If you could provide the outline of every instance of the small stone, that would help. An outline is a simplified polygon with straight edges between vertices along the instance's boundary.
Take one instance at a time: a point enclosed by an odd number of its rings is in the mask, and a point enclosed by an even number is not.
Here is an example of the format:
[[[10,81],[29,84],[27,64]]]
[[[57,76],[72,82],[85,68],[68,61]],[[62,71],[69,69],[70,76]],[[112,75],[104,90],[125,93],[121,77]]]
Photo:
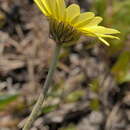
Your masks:
[[[102,113],[100,112],[93,111],[90,115],[89,118],[90,122],[95,124],[99,124],[102,123],[104,118]]]

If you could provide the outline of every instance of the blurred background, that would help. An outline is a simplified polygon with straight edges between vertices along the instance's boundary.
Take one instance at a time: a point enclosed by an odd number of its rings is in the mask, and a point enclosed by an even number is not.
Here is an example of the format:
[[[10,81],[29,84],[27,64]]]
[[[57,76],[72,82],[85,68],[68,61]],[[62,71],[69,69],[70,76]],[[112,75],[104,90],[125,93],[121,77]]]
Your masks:
[[[130,0],[66,0],[67,4],[78,3],[81,7],[82,11],[93,11],[97,15],[102,16],[104,20],[101,25],[114,28],[122,32],[119,34],[120,40],[108,40],[111,45],[110,47],[104,46],[99,40],[82,37],[77,44],[68,48],[63,48],[60,57],[60,61],[54,76],[52,86],[52,91],[49,92],[49,96],[45,102],[41,113],[30,130],[130,130]],[[41,86],[44,82],[46,77],[55,42],[49,38],[49,27],[46,19],[33,2],[33,0],[0,0],[0,130],[21,130],[23,125],[31,111],[41,91]]]

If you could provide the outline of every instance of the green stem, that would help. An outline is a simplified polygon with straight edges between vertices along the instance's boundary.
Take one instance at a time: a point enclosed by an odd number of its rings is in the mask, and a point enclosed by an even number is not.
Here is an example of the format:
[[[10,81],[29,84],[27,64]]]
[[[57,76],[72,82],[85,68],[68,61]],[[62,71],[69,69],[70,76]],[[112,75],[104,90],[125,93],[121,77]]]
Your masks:
[[[43,91],[40,95],[36,103],[36,104],[33,109],[29,117],[28,118],[28,119],[23,128],[23,130],[28,130],[32,127],[31,126],[37,117],[39,112],[41,111],[42,105],[47,95],[48,91],[50,87],[49,87],[52,80],[53,75],[56,68],[56,66],[57,64],[60,51],[60,48],[62,48],[58,45],[56,45],[55,50],[53,55],[51,64],[49,70],[45,83],[43,87]]]

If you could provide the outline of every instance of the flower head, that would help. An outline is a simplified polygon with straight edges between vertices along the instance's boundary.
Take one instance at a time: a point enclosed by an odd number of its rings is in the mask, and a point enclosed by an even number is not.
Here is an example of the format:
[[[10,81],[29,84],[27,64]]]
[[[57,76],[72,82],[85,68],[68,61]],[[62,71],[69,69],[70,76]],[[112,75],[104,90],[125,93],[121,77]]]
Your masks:
[[[76,4],[71,4],[70,6],[66,7],[65,2],[64,0],[34,0],[35,2],[43,13],[48,17],[50,24],[50,32],[51,34],[53,39],[59,43],[69,43],[78,40],[82,34],[83,35],[92,37],[96,37],[100,40],[107,45],[109,45],[109,43],[103,38],[112,38],[119,39],[118,37],[111,35],[114,34],[120,33],[119,31],[114,29],[108,28],[101,26],[99,26],[99,22],[100,24],[102,20],[102,18],[98,16],[95,16],[93,12],[87,12],[81,13],[80,11],[80,7]]]

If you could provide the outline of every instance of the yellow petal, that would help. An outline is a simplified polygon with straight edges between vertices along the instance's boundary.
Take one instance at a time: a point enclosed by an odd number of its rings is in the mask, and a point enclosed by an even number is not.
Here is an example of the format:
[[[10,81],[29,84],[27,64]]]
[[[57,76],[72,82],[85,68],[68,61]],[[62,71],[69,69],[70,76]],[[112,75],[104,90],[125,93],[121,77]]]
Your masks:
[[[89,22],[93,17],[94,19],[95,14],[94,16],[94,13],[90,12],[85,12],[87,13],[81,13],[80,16],[76,17],[72,22],[74,25],[74,26],[78,27],[85,26],[88,22],[89,24]]]
[[[78,30],[84,34],[82,35],[94,37],[98,37],[96,33],[91,32],[88,30]]]
[[[84,34],[87,36],[94,37],[98,37],[98,39],[104,43],[108,46],[109,46],[109,43],[105,40],[96,34],[95,34],[91,32],[85,32]]]
[[[86,25],[84,26],[86,27],[99,25],[97,24],[101,23],[102,20],[104,20],[100,17],[95,17]]]
[[[104,37],[114,39],[119,39],[117,40],[121,39],[115,36],[102,34],[95,34],[100,37]]]
[[[60,20],[64,20],[65,18],[65,7],[66,9],[65,1],[63,0],[56,0],[56,8],[58,15],[58,19]]]
[[[114,29],[108,28],[101,26],[91,26],[93,27],[88,27],[88,31],[89,30],[95,33],[106,34],[114,34],[121,33],[119,31]]]
[[[101,41],[108,46],[110,46],[110,45],[107,41],[100,37],[98,37],[100,41]]]
[[[46,1],[47,5],[48,5],[49,9],[51,12],[53,18],[57,18],[57,11],[56,6],[57,8],[56,4],[56,0],[42,0],[43,2]]]
[[[51,15],[51,13],[48,6],[47,7],[46,0],[42,1],[44,0],[34,0],[34,1],[43,13],[47,16]]]
[[[71,22],[74,18],[80,15],[80,7],[76,4],[71,4],[66,10],[66,20],[67,22]]]

